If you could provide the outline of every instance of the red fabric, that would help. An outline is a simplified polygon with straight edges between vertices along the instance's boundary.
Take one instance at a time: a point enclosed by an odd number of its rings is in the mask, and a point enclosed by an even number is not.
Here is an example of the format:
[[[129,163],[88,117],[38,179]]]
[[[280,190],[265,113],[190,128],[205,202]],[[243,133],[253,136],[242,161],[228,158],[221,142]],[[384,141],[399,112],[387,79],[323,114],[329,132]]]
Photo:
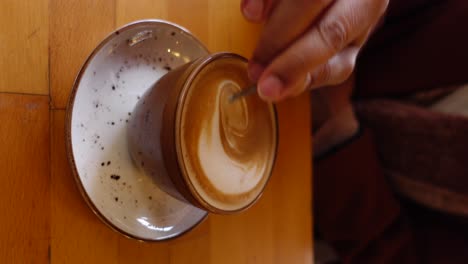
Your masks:
[[[365,101],[355,107],[361,118],[373,132],[382,165],[388,173],[403,175],[407,178],[456,193],[463,194],[468,194],[468,168],[467,164],[468,156],[468,117],[436,112],[408,103],[395,100],[377,99]],[[464,205],[468,210],[468,204]]]
[[[360,56],[356,70],[357,77],[356,98],[362,98],[390,96],[396,97],[424,90],[463,83],[467,81],[466,67],[468,59],[468,0],[447,0],[443,1],[427,0],[423,1],[391,0],[389,14],[384,25],[372,38]]]
[[[316,163],[314,168],[315,172],[314,193],[316,215],[315,218],[318,229],[325,240],[332,244],[346,263],[396,263],[398,262],[386,262],[390,259],[399,258],[398,263],[414,263],[414,253],[409,249],[411,237],[406,220],[400,219],[400,206],[393,196],[381,170],[375,152],[372,136],[369,131],[364,131],[362,135],[338,151],[324,157]]]
[[[464,252],[468,246],[468,231],[466,223],[452,222],[442,216],[435,222],[433,218],[434,212],[422,213],[410,206],[406,214],[406,203],[399,201],[392,193],[382,172],[373,142],[372,132],[363,128],[364,132],[360,137],[320,160],[316,161],[314,168],[314,184],[315,216],[318,232],[337,249],[344,263],[403,263],[468,263],[468,255]],[[390,0],[390,7],[385,23],[369,42],[359,58],[356,69],[356,100],[379,97],[398,97],[416,92],[454,84],[468,83],[468,74],[466,66],[468,59],[468,1],[464,0],[441,1],[431,0]]]
[[[410,202],[405,201],[403,205],[408,216],[412,223],[412,232],[415,238],[414,245],[418,254],[421,258],[421,263],[428,264],[464,264],[468,263],[468,219],[466,219],[437,212],[422,207]]]

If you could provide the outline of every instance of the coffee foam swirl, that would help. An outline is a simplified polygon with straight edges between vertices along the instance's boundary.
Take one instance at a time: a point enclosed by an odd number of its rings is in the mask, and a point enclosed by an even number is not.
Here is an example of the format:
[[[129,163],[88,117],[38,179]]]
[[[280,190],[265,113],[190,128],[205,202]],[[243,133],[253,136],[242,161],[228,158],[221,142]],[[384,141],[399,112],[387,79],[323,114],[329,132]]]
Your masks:
[[[247,205],[259,195],[270,173],[276,142],[274,131],[274,119],[272,106],[262,101],[256,96],[250,96],[242,98],[233,102],[229,102],[229,98],[233,93],[241,91],[241,87],[248,87],[248,81],[244,65],[228,61],[221,65],[209,65],[194,82],[185,104],[182,119],[181,144],[186,170],[191,182],[204,201],[215,207],[225,210],[235,210]]]
[[[251,148],[248,144],[249,128],[249,116],[247,106],[244,98],[231,103],[229,101],[229,96],[240,89],[233,81],[223,81],[218,87],[215,106],[218,107],[213,112],[209,122],[205,122],[201,130],[198,146],[198,153],[201,167],[209,179],[214,188],[221,190],[226,194],[242,194],[254,189],[262,178],[264,168],[259,167],[258,160],[255,160],[256,152],[250,152]]]

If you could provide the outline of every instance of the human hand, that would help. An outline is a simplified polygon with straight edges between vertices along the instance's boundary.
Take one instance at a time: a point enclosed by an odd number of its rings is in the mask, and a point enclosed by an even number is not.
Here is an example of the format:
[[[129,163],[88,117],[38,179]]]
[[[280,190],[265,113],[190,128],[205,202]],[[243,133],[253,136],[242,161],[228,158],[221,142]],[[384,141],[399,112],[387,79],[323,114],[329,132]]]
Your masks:
[[[250,78],[257,84],[259,94],[264,100],[276,102],[299,94],[308,89],[339,84],[349,77],[354,68],[357,55],[364,43],[386,9],[389,0],[242,0],[241,9],[247,20],[254,22],[265,23],[264,27],[248,68]]]

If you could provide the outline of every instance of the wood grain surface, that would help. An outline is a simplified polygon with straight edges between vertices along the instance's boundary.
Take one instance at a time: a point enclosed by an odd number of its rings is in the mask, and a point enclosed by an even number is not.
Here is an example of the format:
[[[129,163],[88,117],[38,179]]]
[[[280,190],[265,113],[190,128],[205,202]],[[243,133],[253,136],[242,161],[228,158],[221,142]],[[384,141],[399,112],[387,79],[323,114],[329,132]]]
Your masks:
[[[47,261],[50,238],[50,228],[51,224],[50,211],[50,186],[49,111],[49,98],[45,96],[38,96],[7,94],[0,93],[0,209],[2,213],[0,220],[0,260],[20,260],[24,263],[32,263],[36,262],[43,263]]]
[[[65,110],[74,79],[83,62],[96,45],[113,30],[127,23],[142,19],[163,19],[177,23],[191,31],[212,51],[232,51],[248,57],[253,50],[260,28],[244,21],[239,10],[240,0],[134,0],[68,0],[46,0],[24,1],[5,0],[0,2],[0,166],[0,209],[3,213],[0,222],[0,259],[5,263],[205,263],[209,264],[276,263],[313,263],[312,216],[312,179],[309,99],[307,95],[283,103],[278,106],[280,137],[278,157],[272,178],[260,200],[246,212],[229,216],[210,215],[207,220],[184,236],[163,243],[143,243],[126,238],[110,229],[97,218],[87,206],[75,185],[66,156],[64,131],[65,127]]]
[[[11,0],[2,0],[0,3],[0,56],[0,92],[12,92],[38,94],[44,95],[48,94],[48,79],[49,75],[48,68],[48,44],[49,28],[48,21],[49,17],[48,12],[48,0],[21,1]]]

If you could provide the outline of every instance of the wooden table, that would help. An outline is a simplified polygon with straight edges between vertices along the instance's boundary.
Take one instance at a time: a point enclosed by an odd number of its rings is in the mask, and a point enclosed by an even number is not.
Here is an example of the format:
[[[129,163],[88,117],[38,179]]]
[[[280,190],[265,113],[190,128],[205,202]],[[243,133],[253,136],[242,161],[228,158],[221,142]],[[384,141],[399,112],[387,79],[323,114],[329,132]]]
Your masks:
[[[64,125],[65,109],[74,78],[88,54],[109,32],[131,21],[147,18],[161,18],[177,23],[189,29],[205,43],[211,51],[232,51],[248,57],[252,51],[260,28],[244,21],[239,10],[240,0],[137,0],[36,0],[30,1],[4,0],[0,3],[0,210],[0,259],[5,263],[128,263],[289,263],[300,264],[313,262],[311,190],[311,151],[309,102],[307,96],[279,104],[280,139],[279,154],[273,177],[260,201],[245,213],[231,216],[212,216],[185,236],[164,243],[142,243],[128,239],[108,229],[89,209],[76,188],[65,153]]]

